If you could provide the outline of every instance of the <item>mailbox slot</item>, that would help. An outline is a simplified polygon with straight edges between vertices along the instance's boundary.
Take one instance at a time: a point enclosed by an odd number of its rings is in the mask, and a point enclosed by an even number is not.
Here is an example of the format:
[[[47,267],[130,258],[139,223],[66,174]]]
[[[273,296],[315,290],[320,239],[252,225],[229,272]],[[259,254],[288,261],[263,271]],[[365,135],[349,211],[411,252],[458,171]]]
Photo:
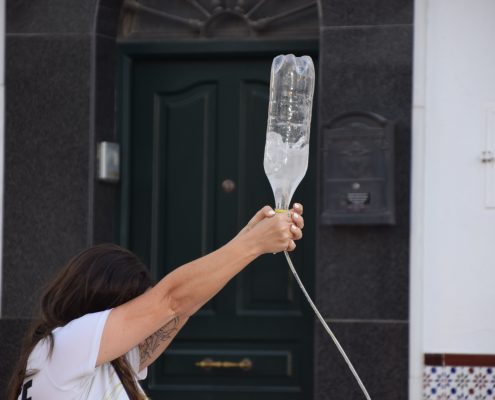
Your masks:
[[[323,131],[322,162],[323,195],[321,219],[321,224],[336,225],[360,225],[395,224],[394,177],[394,124],[379,115],[369,112],[349,112],[337,116]]]

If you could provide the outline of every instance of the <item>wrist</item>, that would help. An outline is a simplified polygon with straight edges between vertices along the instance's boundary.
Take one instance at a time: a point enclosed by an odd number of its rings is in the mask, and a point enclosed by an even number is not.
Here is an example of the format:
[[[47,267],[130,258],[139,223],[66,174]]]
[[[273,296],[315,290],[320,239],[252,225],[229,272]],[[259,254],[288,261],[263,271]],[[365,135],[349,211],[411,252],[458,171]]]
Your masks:
[[[250,231],[238,236],[231,240],[231,244],[237,248],[240,253],[252,260],[263,254],[258,243],[250,234]]]

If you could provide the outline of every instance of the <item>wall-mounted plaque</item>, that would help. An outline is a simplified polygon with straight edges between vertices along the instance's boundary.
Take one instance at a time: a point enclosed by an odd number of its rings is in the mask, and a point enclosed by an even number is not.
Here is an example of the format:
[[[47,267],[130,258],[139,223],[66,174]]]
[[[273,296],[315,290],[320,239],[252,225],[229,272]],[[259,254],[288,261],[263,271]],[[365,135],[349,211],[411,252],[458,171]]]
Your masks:
[[[323,195],[321,219],[322,224],[343,225],[384,224],[395,224],[394,185],[394,124],[380,116],[370,112],[349,112],[337,116],[323,131],[322,162]]]

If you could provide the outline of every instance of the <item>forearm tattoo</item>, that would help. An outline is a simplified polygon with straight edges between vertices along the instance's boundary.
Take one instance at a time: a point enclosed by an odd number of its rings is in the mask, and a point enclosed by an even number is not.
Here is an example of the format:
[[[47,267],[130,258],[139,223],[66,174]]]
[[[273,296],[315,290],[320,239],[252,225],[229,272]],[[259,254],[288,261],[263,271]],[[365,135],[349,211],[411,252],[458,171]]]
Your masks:
[[[146,360],[150,359],[155,351],[159,348],[161,343],[172,338],[177,330],[179,323],[179,317],[177,316],[170,321],[157,331],[142,342],[139,347],[140,351],[140,363],[143,364]]]

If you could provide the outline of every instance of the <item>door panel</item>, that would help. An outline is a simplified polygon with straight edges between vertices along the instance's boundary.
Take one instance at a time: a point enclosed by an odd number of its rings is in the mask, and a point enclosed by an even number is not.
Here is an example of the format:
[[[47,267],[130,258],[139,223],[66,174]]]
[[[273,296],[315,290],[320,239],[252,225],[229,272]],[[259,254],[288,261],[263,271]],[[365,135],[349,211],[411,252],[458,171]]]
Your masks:
[[[240,171],[239,182],[239,208],[240,220],[248,220],[253,213],[263,204],[273,204],[273,196],[271,188],[264,172],[263,163],[267,119],[261,116],[267,116],[267,112],[269,93],[269,72],[264,81],[242,80],[240,88],[240,113],[239,136],[241,144],[239,148]],[[299,293],[295,288],[292,275],[288,269],[284,260],[280,260],[280,256],[272,256],[268,255],[258,260],[237,278],[239,283],[237,292],[239,309],[240,314],[261,314],[265,315],[300,314],[299,305]],[[301,251],[292,255],[296,263],[300,260]],[[251,116],[260,116],[256,119]]]
[[[154,139],[155,159],[160,166],[152,171],[157,175],[155,181],[159,188],[167,189],[162,195],[154,198],[153,210],[157,210],[166,218],[155,228],[163,230],[159,246],[164,257],[158,265],[180,265],[187,261],[191,255],[199,256],[211,248],[211,236],[207,233],[214,230],[212,217],[213,195],[212,185],[214,177],[213,153],[215,141],[215,122],[203,123],[209,115],[216,115],[215,104],[216,94],[214,85],[204,84],[170,95],[158,94],[155,98],[158,123],[154,129],[155,141]],[[187,243],[189,254],[185,254],[182,248],[177,247],[176,243]],[[185,213],[176,212],[184,210],[184,200],[188,206]],[[180,135],[169,134],[172,132],[181,132]],[[194,206],[201,203],[201,207]]]
[[[216,61],[204,60],[135,60],[130,74],[131,84],[129,107],[130,132],[128,142],[129,178],[128,209],[128,234],[125,245],[134,251],[149,265],[155,278],[159,279],[178,266],[218,248],[232,238],[261,206],[273,203],[273,196],[263,169],[263,157],[266,128],[271,57]],[[171,346],[150,370],[148,382],[149,394],[154,399],[231,399],[235,392],[236,399],[252,399],[255,393],[258,400],[308,400],[312,392],[312,316],[302,298],[282,254],[262,256],[232,281],[191,319]],[[294,264],[301,267],[302,279],[307,282],[313,269],[312,244],[302,241],[293,255]],[[314,185],[296,193],[295,200],[314,204]],[[205,367],[207,360],[220,361],[231,368]],[[222,189],[222,182],[228,179],[235,183],[235,190],[228,192]],[[249,359],[251,367],[247,368],[234,364]]]

